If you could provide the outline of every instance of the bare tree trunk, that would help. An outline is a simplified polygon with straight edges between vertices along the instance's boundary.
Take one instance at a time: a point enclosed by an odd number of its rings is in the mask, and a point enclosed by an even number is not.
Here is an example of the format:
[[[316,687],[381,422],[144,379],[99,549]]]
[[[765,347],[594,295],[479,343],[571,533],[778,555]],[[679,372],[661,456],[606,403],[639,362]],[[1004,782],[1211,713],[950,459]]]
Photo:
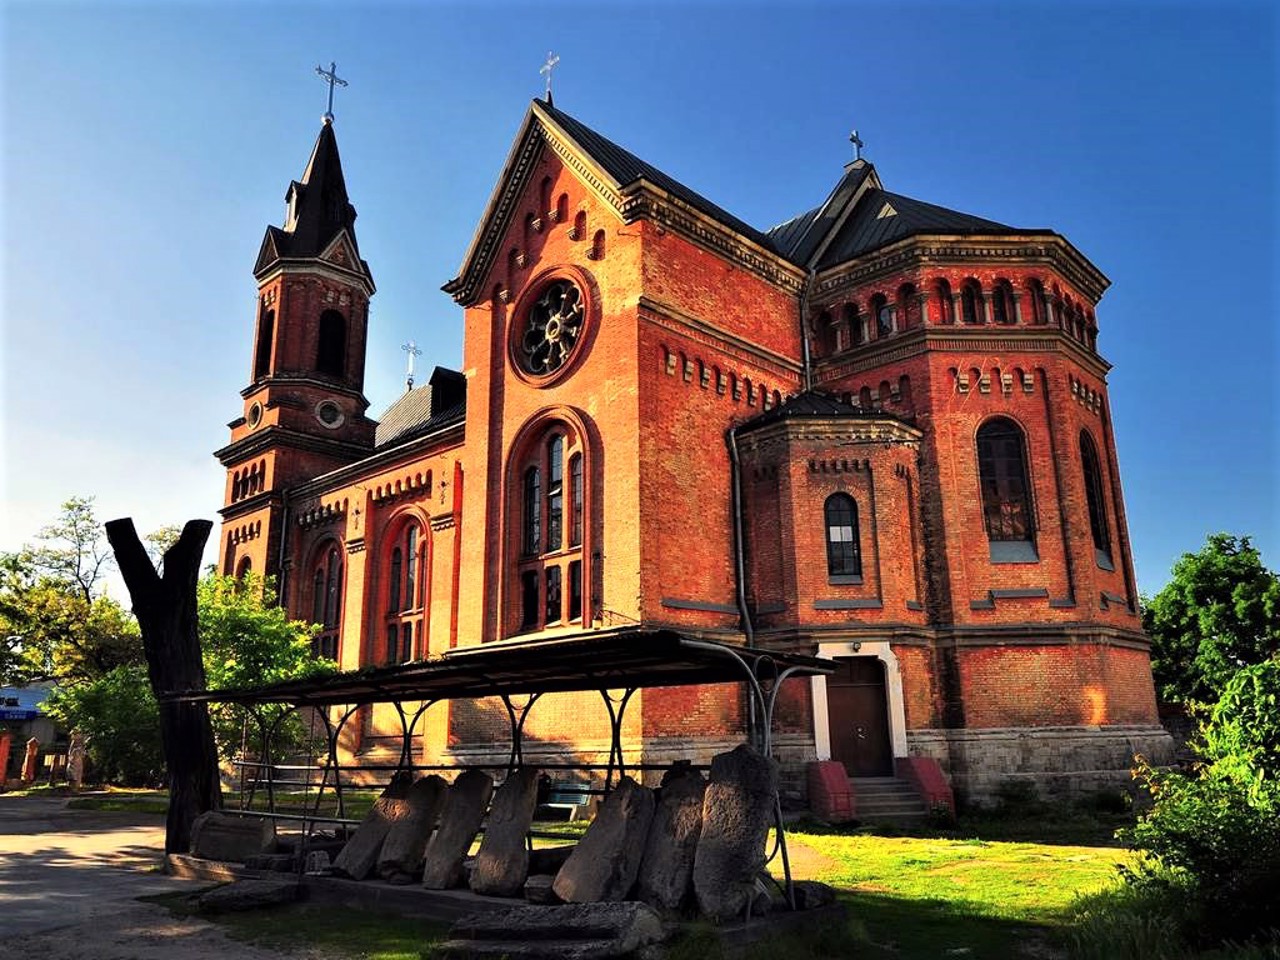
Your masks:
[[[129,593],[141,630],[151,686],[158,700],[164,756],[169,778],[169,800],[165,852],[187,852],[193,822],[199,814],[222,807],[216,748],[206,704],[165,702],[165,695],[205,689],[206,681],[197,631],[196,587],[204,546],[212,526],[210,520],[189,520],[177,541],[163,554],[163,575],[158,575],[129,517],[106,522],[106,532]]]

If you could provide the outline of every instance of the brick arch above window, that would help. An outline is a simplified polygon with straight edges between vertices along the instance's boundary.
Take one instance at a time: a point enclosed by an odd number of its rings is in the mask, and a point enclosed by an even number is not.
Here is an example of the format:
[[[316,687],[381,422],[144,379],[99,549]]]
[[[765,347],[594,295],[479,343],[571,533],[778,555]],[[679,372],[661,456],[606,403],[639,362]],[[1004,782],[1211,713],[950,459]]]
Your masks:
[[[588,417],[574,408],[547,409],[527,422],[514,441],[504,475],[507,528],[504,538],[502,635],[587,625],[594,615],[592,558],[598,550],[596,514],[602,501],[597,468],[601,454],[598,432]]]

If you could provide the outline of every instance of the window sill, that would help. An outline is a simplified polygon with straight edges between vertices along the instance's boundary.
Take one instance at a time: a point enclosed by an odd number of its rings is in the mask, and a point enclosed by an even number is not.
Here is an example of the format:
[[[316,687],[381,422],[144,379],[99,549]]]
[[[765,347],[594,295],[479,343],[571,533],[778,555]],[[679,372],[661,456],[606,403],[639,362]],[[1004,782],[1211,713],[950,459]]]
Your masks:
[[[1029,540],[1021,541],[989,541],[989,561],[996,564],[1033,563],[1038,563],[1040,559],[1034,542]]]
[[[1099,568],[1109,572],[1115,572],[1115,567],[1111,557],[1108,552],[1099,548],[1095,548],[1095,557],[1096,563]]]
[[[852,575],[829,575],[828,582],[832,585],[860,585],[864,583],[862,575],[858,574]]]

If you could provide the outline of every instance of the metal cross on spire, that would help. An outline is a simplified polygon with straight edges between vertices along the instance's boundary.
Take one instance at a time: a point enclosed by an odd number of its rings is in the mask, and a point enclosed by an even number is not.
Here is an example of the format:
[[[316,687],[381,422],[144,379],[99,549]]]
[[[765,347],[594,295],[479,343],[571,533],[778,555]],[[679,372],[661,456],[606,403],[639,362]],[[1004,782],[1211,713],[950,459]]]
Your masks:
[[[412,390],[414,383],[414,357],[422,355],[422,351],[417,347],[415,341],[412,340],[402,345],[401,349],[408,354],[408,364],[406,382],[407,389]]]
[[[334,118],[332,110],[334,89],[335,85],[345,87],[349,86],[347,82],[336,75],[336,63],[331,61],[330,67],[327,71],[321,66],[317,64],[316,73],[329,85],[327,110],[321,119],[327,124],[332,123]]]
[[[560,57],[549,51],[547,57],[546,61],[539,71],[546,76],[546,99],[549,105],[552,101],[552,73],[555,67],[559,63]]]
[[[859,135],[858,131],[854,129],[849,138],[850,142],[855,146],[855,160],[861,160],[861,154],[864,144]]]

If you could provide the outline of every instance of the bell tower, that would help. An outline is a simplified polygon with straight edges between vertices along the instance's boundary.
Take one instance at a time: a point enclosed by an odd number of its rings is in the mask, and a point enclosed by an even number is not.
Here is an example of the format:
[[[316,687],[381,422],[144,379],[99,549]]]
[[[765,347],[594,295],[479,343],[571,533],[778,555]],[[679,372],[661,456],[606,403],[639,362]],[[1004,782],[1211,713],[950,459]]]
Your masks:
[[[301,179],[289,183],[283,227],[268,226],[254,269],[258,290],[249,384],[242,391],[243,413],[230,423],[231,439],[216,455],[227,471],[219,571],[238,575],[248,570],[276,575],[289,487],[367,456],[371,452],[376,424],[365,416],[368,404],[363,392],[369,299],[376,290],[368,265],[361,259],[354,229],[356,211],[348,199],[331,113],[327,115]]]

